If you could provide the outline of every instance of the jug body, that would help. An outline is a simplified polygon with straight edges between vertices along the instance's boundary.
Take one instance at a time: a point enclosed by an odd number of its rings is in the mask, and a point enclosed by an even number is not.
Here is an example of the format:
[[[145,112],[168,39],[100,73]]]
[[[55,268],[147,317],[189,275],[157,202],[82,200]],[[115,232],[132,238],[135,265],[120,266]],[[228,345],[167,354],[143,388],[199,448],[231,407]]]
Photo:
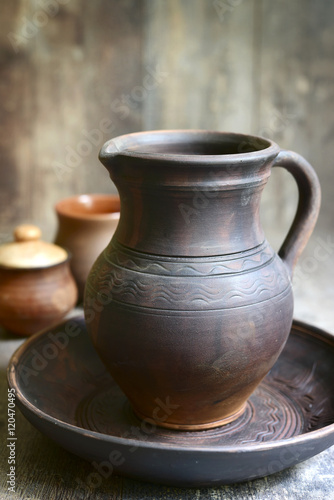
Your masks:
[[[250,395],[274,364],[284,346],[290,331],[293,313],[293,299],[291,285],[292,268],[315,222],[319,203],[319,190],[314,172],[299,166],[304,176],[314,175],[308,182],[314,188],[308,199],[313,207],[311,211],[302,206],[296,216],[295,224],[282,247],[282,257],[276,254],[265,239],[259,217],[261,193],[281,152],[277,145],[265,139],[237,134],[194,131],[169,131],[132,134],[114,139],[103,147],[100,157],[118,188],[121,200],[121,219],[112,240],[93,266],[86,287],[85,307],[86,323],[95,347],[114,378],[129,399],[136,414],[158,425],[176,429],[191,430],[210,428],[230,422],[242,414]],[[300,179],[292,172],[298,183]]]

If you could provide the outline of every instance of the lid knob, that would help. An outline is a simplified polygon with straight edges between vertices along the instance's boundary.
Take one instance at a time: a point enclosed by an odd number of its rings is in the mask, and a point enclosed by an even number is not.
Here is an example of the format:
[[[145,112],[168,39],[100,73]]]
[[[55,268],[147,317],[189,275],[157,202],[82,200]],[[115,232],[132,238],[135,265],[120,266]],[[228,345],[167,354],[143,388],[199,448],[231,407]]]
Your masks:
[[[13,234],[16,242],[32,241],[36,241],[40,239],[41,237],[41,230],[36,226],[28,224],[24,224],[16,227]]]

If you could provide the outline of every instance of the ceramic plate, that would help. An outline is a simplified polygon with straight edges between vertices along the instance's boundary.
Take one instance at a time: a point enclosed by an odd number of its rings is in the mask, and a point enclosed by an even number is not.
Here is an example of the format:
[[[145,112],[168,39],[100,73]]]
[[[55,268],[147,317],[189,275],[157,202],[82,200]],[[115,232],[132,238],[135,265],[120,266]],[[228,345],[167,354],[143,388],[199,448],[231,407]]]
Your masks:
[[[332,384],[334,371],[334,337],[320,330],[299,322],[294,322],[289,339],[277,363],[248,401],[244,414],[230,424],[211,430],[192,432],[173,431],[156,427],[153,420],[141,421],[134,415],[126,398],[107,372],[94,350],[87,334],[83,317],[79,316],[52,329],[29,338],[12,357],[8,370],[9,385],[16,389],[17,403],[25,416],[36,428],[72,453],[98,464],[108,462],[113,472],[144,480],[181,486],[217,485],[254,479],[279,471],[309,458],[334,444],[334,393]],[[171,410],[170,402],[157,400],[157,411],[160,415]]]

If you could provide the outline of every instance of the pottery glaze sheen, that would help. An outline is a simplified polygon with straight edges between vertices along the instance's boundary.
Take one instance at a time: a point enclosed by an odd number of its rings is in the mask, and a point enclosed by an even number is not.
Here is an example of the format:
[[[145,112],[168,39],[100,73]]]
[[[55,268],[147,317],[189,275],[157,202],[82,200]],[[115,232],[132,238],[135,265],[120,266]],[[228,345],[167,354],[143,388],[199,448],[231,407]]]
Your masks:
[[[94,264],[86,286],[85,313],[88,330],[97,351],[139,417],[153,420],[156,425],[183,430],[198,430],[219,426],[235,420],[243,413],[248,398],[275,363],[285,344],[292,324],[293,306],[291,279],[294,266],[314,227],[320,207],[320,188],[316,174],[308,162],[296,153],[283,151],[272,141],[254,136],[216,132],[183,130],[143,132],[119,137],[106,143],[100,153],[100,160],[106,167],[119,192],[121,201],[121,219],[111,242]],[[265,239],[259,217],[261,194],[271,173],[271,167],[285,167],[296,180],[299,191],[299,203],[295,220],[277,256]]]

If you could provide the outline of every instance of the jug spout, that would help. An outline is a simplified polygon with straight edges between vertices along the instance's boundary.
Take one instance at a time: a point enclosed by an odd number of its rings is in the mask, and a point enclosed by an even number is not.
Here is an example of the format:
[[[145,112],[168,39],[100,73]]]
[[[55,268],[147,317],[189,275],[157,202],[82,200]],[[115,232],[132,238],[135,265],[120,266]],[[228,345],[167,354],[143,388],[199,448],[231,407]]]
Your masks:
[[[107,168],[113,162],[115,157],[119,154],[119,150],[116,141],[112,139],[112,140],[107,141],[102,147],[99,153],[99,159],[103,165]]]

